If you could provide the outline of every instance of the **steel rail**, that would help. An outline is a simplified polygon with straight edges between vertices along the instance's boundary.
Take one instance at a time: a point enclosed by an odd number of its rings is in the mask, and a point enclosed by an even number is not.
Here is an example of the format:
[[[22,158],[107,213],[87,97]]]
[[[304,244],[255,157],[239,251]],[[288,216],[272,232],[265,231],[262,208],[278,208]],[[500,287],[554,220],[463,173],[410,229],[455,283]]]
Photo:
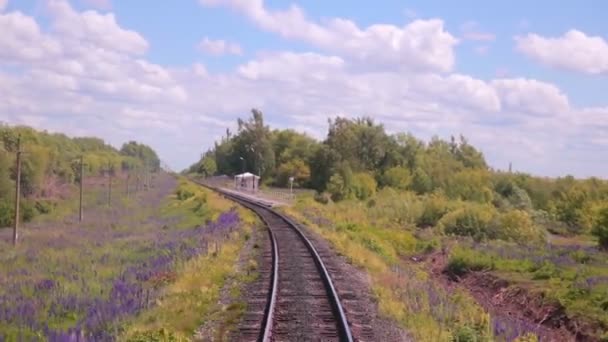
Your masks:
[[[267,226],[271,237],[273,252],[273,260],[272,283],[263,323],[263,330],[261,328],[260,341],[265,342],[271,341],[272,329],[274,312],[278,290],[278,275],[279,269],[278,248],[276,240],[269,224],[256,209],[261,208],[265,209],[285,222],[288,226],[294,230],[304,243],[309,251],[321,276],[323,282],[335,317],[337,321],[338,331],[340,337],[340,341],[349,342],[353,342],[352,333],[347,319],[336,289],[327,269],[320,256],[313,244],[305,235],[295,222],[286,216],[276,211],[268,204],[254,200],[250,198],[227,192],[213,186],[199,182],[195,183],[217,192],[255,212]]]

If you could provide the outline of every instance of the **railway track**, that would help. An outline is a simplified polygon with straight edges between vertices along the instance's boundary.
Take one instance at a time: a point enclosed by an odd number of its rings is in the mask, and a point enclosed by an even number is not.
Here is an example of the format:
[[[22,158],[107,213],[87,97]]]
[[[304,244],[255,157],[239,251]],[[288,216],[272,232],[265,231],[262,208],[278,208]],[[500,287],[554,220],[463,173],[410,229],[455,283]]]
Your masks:
[[[336,290],[325,266],[314,246],[291,220],[267,206],[247,198],[224,192],[216,188],[201,184],[248,208],[256,213],[268,227],[269,241],[262,246],[263,260],[259,270],[260,276],[254,284],[248,303],[248,307],[237,335],[239,341],[353,341],[352,334]]]

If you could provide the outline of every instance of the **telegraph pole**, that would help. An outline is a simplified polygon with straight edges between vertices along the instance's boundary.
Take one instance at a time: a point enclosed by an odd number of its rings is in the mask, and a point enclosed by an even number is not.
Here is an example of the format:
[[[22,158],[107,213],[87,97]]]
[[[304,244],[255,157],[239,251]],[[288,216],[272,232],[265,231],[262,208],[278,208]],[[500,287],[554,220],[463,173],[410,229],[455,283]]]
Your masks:
[[[16,246],[18,241],[18,233],[20,213],[20,199],[21,167],[21,158],[22,154],[21,145],[21,137],[19,136],[17,141],[16,164],[16,182],[15,205],[14,216],[13,239],[13,245]]]
[[[83,220],[83,193],[84,173],[84,157],[82,154],[80,157],[80,183],[79,204],[79,221],[82,222]]]

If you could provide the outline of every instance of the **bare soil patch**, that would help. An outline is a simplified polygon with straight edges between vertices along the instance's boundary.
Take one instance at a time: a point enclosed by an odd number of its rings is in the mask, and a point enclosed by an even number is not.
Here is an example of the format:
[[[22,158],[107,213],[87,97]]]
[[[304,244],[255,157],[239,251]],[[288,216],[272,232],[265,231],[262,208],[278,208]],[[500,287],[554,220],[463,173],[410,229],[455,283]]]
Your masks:
[[[558,303],[549,299],[540,291],[533,291],[520,285],[512,284],[489,272],[471,272],[461,278],[446,274],[445,269],[448,261],[447,256],[440,252],[436,252],[412,259],[413,262],[422,263],[426,265],[432,277],[448,291],[452,291],[457,288],[466,289],[491,316],[499,318],[504,322],[514,322],[521,325],[534,326],[541,341],[597,341],[584,333],[585,329],[567,316],[562,306]]]

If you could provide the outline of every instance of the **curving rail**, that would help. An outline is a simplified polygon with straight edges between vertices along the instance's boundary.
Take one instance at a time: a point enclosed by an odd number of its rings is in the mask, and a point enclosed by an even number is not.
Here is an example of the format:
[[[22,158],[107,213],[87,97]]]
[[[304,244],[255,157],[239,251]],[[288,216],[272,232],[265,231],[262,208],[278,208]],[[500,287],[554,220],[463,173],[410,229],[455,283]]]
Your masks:
[[[261,326],[257,340],[265,342],[275,340],[287,340],[318,339],[352,342],[353,338],[346,316],[337,292],[326,267],[314,246],[297,225],[289,218],[273,209],[266,203],[253,200],[197,181],[201,185],[215,191],[255,212],[268,228],[272,251],[272,267],[268,294]],[[301,326],[293,327],[294,315],[303,315],[299,322],[306,325],[304,330]],[[290,278],[300,276],[310,284],[301,284]],[[303,307],[298,310],[299,305]]]

